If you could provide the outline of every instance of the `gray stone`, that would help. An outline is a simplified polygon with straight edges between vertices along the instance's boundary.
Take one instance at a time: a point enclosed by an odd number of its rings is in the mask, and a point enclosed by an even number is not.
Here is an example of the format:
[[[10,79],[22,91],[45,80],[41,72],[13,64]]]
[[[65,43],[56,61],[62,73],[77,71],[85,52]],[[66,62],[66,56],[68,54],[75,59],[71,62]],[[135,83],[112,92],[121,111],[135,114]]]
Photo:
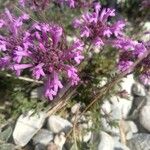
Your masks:
[[[144,106],[141,110],[139,115],[139,119],[140,123],[146,130],[150,131],[150,105],[146,106]]]
[[[129,100],[115,96],[112,97],[108,100],[104,102],[101,108],[101,114],[105,116],[101,118],[101,124],[103,128],[104,131],[112,133],[114,135],[119,135],[120,132],[118,126],[117,128],[115,127],[110,126],[109,122],[114,122],[118,123],[118,121],[122,119],[126,119],[127,118],[129,113],[132,106],[132,102],[133,101]],[[107,118],[105,117],[108,116]]]
[[[101,114],[103,115],[111,113],[111,105],[109,101],[107,100],[105,100],[102,105],[101,108]]]
[[[110,126],[110,125],[107,119],[105,118],[101,118],[101,125],[103,130],[107,132],[113,134],[111,135],[119,136],[120,132],[118,127],[114,126],[116,127],[113,126]],[[114,122],[118,123],[118,121],[116,121]]]
[[[59,146],[58,146],[54,143],[52,142],[51,141],[47,147],[47,150],[60,150]]]
[[[71,109],[72,114],[76,114],[80,109],[81,107],[81,103],[78,103],[74,105],[73,106]]]
[[[114,96],[110,98],[111,104],[111,112],[110,114],[113,119],[119,119],[119,120],[123,118],[124,119],[126,119],[129,113],[132,106],[132,100],[129,100],[115,96]]]
[[[130,150],[127,146],[117,141],[115,141],[114,148],[114,150]]]
[[[50,130],[55,133],[58,133],[62,131],[66,133],[72,128],[72,125],[69,121],[58,116],[53,115],[49,117],[48,120],[47,126],[49,130]]]
[[[138,129],[136,125],[133,121],[125,121],[126,126],[125,124],[126,127],[125,128],[126,140],[128,140],[132,138],[133,134],[138,132]]]
[[[129,140],[127,144],[128,146],[131,150],[150,150],[150,134],[138,133],[140,134],[135,134],[132,139]]]
[[[42,129],[33,137],[33,142],[35,146],[38,142],[39,143],[42,144],[46,146],[47,146],[49,142],[53,140],[54,136],[52,132],[48,130]]]
[[[100,134],[100,142],[98,146],[98,150],[114,150],[114,141],[112,137],[105,132],[102,131]]]
[[[128,75],[127,77],[123,78],[121,84],[120,82],[121,87],[121,91],[122,90],[128,91],[127,92],[130,96],[131,93],[133,84],[135,84],[135,80],[134,79],[133,74]]]
[[[132,90],[132,94],[138,96],[146,96],[146,94],[145,87],[141,84],[137,82],[134,84],[133,83]]]
[[[54,143],[57,145],[59,150],[62,150],[64,145],[66,141],[66,138],[64,133],[62,131],[61,133],[56,135],[54,139]]]
[[[36,144],[34,150],[47,150],[46,146],[42,144],[38,144],[40,143]]]
[[[78,132],[79,132],[78,136],[79,135],[78,137],[81,142],[85,142],[85,143],[89,141],[91,139],[92,133],[89,129],[91,128],[93,123],[92,122],[90,119],[88,121],[87,117],[84,123],[81,121],[78,125],[77,133]]]
[[[32,115],[33,112],[31,111],[25,116],[26,115],[21,115],[18,119],[16,124],[15,127],[13,134],[13,137],[15,144],[22,147],[26,145],[32,138],[41,128],[43,125],[46,118],[46,114],[42,112],[41,112],[37,114]]]

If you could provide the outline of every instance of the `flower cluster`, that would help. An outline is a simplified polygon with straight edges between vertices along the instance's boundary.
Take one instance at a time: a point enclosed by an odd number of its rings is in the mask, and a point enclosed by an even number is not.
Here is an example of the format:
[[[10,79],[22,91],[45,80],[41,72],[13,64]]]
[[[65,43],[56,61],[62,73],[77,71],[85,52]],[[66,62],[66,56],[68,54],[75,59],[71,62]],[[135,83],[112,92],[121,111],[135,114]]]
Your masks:
[[[100,48],[107,45],[117,48],[119,58],[118,61],[118,69],[121,73],[127,70],[130,72],[130,67],[135,63],[137,59],[141,58],[147,51],[148,43],[147,45],[144,43],[135,41],[125,36],[123,31],[125,24],[122,20],[112,22],[110,19],[115,16],[115,10],[108,8],[103,8],[98,2],[93,2],[92,7],[88,11],[83,13],[81,17],[73,19],[73,28],[80,30],[80,38],[75,40],[71,43],[68,43],[62,27],[56,24],[52,23],[40,22],[32,23],[29,16],[25,13],[22,13],[20,16],[12,15],[8,9],[6,9],[0,20],[0,55],[1,53],[0,62],[0,68],[3,70],[10,70],[16,73],[18,77],[24,70],[28,70],[32,77],[38,80],[43,80],[45,87],[44,91],[45,95],[48,99],[52,100],[63,86],[65,82],[69,82],[73,85],[77,85],[80,80],[76,66],[85,58],[82,54],[85,46],[84,41],[90,45]],[[20,0],[20,4],[24,7],[28,6],[32,6],[33,9],[41,8],[43,9],[51,3],[49,2],[56,2],[60,4],[65,4],[70,7],[73,8],[80,6],[87,6],[85,0],[60,0],[56,1],[44,0],[40,1],[36,0]],[[137,66],[137,70],[140,70],[140,78],[144,84],[150,84],[150,72],[149,68],[150,64],[150,54]]]
[[[74,19],[73,23],[73,27],[77,29],[79,29],[81,38],[87,42],[87,41],[94,46],[100,48],[106,45],[108,45],[114,47],[118,50],[118,54],[119,58],[118,63],[118,68],[119,72],[121,72],[128,71],[129,73],[133,70],[132,66],[136,61],[138,59],[142,57],[147,51],[147,50],[144,44],[126,37],[123,31],[125,24],[124,22],[120,20],[113,23],[113,22],[109,19],[115,16],[115,11],[114,9],[106,8],[102,8],[100,4],[98,3],[93,3],[93,8],[92,12],[91,10],[82,14],[81,17]],[[140,70],[140,68],[148,68],[148,66],[147,66],[150,62],[148,59],[150,59],[148,55],[137,67],[137,70]],[[147,71],[141,73],[141,77],[146,84],[149,80],[147,79],[150,78],[150,76],[148,77],[149,73]]]
[[[40,23],[33,24],[29,29],[26,29],[22,22],[28,18],[28,16],[24,14],[24,15],[18,18],[14,16],[6,9],[6,14],[8,19],[7,21],[1,20],[1,28],[3,31],[3,27],[7,31],[8,31],[7,35],[0,35],[0,47],[2,52],[2,56],[0,59],[0,67],[6,69],[6,68],[10,70],[15,71],[18,76],[20,75],[23,70],[28,69],[31,73],[34,78],[38,80],[43,78],[45,82],[45,96],[52,100],[57,93],[59,89],[63,87],[63,81],[69,81],[73,85],[77,85],[80,79],[79,79],[75,65],[80,63],[84,57],[82,56],[83,44],[80,40],[77,39],[69,46],[65,40],[65,35],[64,35],[62,27],[54,24]]]
[[[148,53],[148,48],[145,44],[145,43],[135,41],[125,37],[122,37],[122,38],[115,41],[114,44],[114,48],[115,46],[118,50],[119,48],[119,57],[118,68],[120,72],[122,72],[128,70],[129,72],[132,71],[133,68],[131,67],[137,60],[145,55],[147,55],[136,67],[136,69],[139,75],[139,78],[145,85],[150,84],[150,74],[149,70],[150,62],[150,55]]]
[[[142,1],[141,4],[142,2],[142,7],[145,8],[150,8],[150,1],[148,0],[140,0]]]
[[[11,68],[12,66],[14,61],[19,61],[20,58],[18,58],[14,57],[14,50],[19,49],[17,50],[22,50],[22,49],[26,50],[27,49],[29,44],[28,39],[28,32],[24,32],[24,28],[23,26],[24,22],[26,22],[29,18],[30,17],[26,14],[25,13],[20,16],[21,17],[17,17],[13,15],[12,15],[8,9],[6,9],[4,14],[3,15],[3,19],[0,20],[0,28],[3,32],[1,33],[4,33],[0,35],[0,47],[1,55],[0,62],[0,66],[2,69]]]
[[[142,70],[139,76],[140,79],[142,83],[144,83],[146,85],[150,85],[150,54],[148,54],[148,56],[142,61],[141,66]],[[143,43],[147,49],[147,51],[150,51],[150,41],[145,42]]]
[[[76,28],[80,30],[80,35],[85,38],[94,46],[101,47],[105,45],[106,44],[108,44],[111,37],[115,37],[117,38],[123,35],[123,29],[125,25],[123,21],[118,21],[114,23],[109,22],[109,18],[115,16],[115,9],[105,8],[102,9],[101,5],[98,3],[93,3],[94,7],[94,10],[92,11],[86,12],[79,18],[74,19],[73,24],[74,28]]]

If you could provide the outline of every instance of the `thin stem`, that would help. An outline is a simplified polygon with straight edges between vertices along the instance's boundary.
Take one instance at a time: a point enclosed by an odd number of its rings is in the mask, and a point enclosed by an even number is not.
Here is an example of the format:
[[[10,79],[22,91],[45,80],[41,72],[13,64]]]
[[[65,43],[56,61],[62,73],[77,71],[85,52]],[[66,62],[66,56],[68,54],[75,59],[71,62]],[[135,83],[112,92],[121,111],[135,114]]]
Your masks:
[[[23,81],[32,82],[39,84],[43,84],[43,81],[40,81],[29,78],[20,76],[21,77],[15,77],[10,74],[6,73],[5,76],[11,78],[15,78]]]

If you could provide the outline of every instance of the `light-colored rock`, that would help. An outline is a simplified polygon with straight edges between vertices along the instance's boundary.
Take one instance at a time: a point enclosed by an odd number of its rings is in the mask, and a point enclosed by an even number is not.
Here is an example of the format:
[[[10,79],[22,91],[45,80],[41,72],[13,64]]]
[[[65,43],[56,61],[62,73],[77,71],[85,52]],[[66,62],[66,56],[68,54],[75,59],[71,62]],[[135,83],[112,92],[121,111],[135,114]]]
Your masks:
[[[92,133],[89,129],[90,129],[92,125],[91,121],[88,122],[90,123],[84,123],[79,125],[78,127],[79,137],[78,135],[79,140],[83,142],[87,142],[91,139]]]
[[[135,82],[133,75],[134,74],[131,74],[127,76],[128,77],[123,78],[121,83],[120,86],[121,84],[121,89],[127,91],[130,96],[132,89],[132,87]]]
[[[106,132],[108,132],[115,136],[119,136],[120,132],[119,128],[118,127],[110,126],[109,122],[108,122],[107,118],[101,118],[101,123],[102,129]],[[116,120],[112,120],[115,121],[117,123],[119,122]]]
[[[87,143],[91,138],[92,134],[92,132],[88,131],[83,137],[83,142]]]
[[[144,106],[141,110],[139,115],[139,119],[140,123],[143,127],[149,131],[150,131],[150,105],[146,106]]]
[[[50,130],[55,133],[58,133],[62,131],[66,133],[72,128],[72,125],[69,121],[58,116],[53,115],[49,117],[48,120],[47,126],[49,130]]]
[[[62,131],[61,133],[56,135],[54,139],[54,143],[59,147],[59,150],[63,150],[62,149],[65,143],[66,139],[65,135]]]
[[[48,130],[42,129],[33,137],[33,142],[35,146],[38,142],[39,143],[42,144],[46,146],[47,146],[49,142],[53,140],[54,136],[52,132]]]
[[[100,142],[98,146],[98,150],[114,150],[114,141],[112,137],[106,133],[102,131],[100,134]]]
[[[47,150],[45,145],[38,143],[37,145],[36,143],[34,150]]]
[[[18,145],[22,147],[26,145],[36,133],[40,130],[43,125],[46,118],[46,114],[42,112],[41,112],[37,114],[32,115],[33,112],[31,111],[25,116],[26,115],[21,115],[18,119],[16,124],[15,127],[13,134],[13,138],[16,145]]]
[[[74,105],[71,109],[72,114],[76,114],[80,109],[81,107],[81,103],[78,103]]]
[[[130,100],[126,100],[128,99],[121,98],[117,96],[114,96],[110,98],[111,104],[111,114],[110,114],[113,119],[123,119],[121,118],[126,119],[128,115],[128,113],[129,113],[132,106],[132,101]]]
[[[124,145],[121,143],[117,141],[115,141],[114,146],[114,150],[131,150],[125,145]]]
[[[133,150],[150,150],[150,134],[138,133],[140,134],[135,134],[131,140],[129,140],[127,144],[130,149]]]
[[[111,113],[111,105],[109,101],[107,100],[105,100],[101,107],[101,114],[103,115]]]
[[[132,106],[132,101],[122,98],[121,98],[117,96],[114,96],[109,99],[110,100],[105,100],[103,104],[102,105],[101,110],[100,110],[102,115],[105,115],[110,116],[108,118],[104,117],[101,118],[101,123],[103,124],[101,124],[104,130],[108,132],[110,132],[115,135],[118,135],[119,133],[119,128],[113,127],[109,125],[108,120],[111,121],[119,122],[118,121],[118,120],[125,119],[126,119],[129,113]]]
[[[126,123],[126,132],[125,130],[126,134],[126,140],[128,140],[132,138],[133,134],[138,132],[138,129],[136,125],[133,121],[125,121]]]
[[[143,85],[137,82],[134,84],[133,83],[132,90],[132,94],[138,96],[146,96],[146,93],[145,89]]]
[[[138,131],[136,124],[132,121],[128,121],[122,120],[120,122],[120,130],[121,128],[124,133],[127,141],[128,140],[131,139],[133,135],[133,133],[137,133]]]
[[[60,150],[59,146],[52,142],[51,141],[47,147],[47,150]]]
[[[128,122],[129,125],[132,132],[133,133],[137,133],[138,131],[138,129],[136,125],[133,121],[125,121]]]
[[[105,132],[102,131],[100,134],[100,142],[98,146],[98,150],[130,150],[127,146],[122,144],[122,143],[119,142],[119,138],[118,137],[114,138],[116,137],[111,137],[110,135]]]

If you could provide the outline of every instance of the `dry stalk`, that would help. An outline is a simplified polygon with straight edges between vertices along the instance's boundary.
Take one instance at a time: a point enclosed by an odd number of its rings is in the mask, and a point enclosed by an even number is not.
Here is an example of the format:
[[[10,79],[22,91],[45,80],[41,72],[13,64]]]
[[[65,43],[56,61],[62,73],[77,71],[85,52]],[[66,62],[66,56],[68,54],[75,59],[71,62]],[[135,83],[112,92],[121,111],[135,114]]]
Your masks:
[[[124,124],[125,126],[125,123],[123,119],[122,118],[119,122],[119,127],[120,135],[121,143],[125,145],[126,145],[126,139],[125,128]]]
[[[43,84],[43,81],[40,81],[29,78],[20,76],[21,77],[15,77],[10,74],[6,73],[5,75],[6,77],[18,79],[24,81],[31,82],[39,84]]]
[[[73,134],[75,146],[75,149],[78,150],[77,142],[76,135],[76,126],[78,119],[77,119],[79,112],[79,107],[75,115],[75,119],[73,125]]]

